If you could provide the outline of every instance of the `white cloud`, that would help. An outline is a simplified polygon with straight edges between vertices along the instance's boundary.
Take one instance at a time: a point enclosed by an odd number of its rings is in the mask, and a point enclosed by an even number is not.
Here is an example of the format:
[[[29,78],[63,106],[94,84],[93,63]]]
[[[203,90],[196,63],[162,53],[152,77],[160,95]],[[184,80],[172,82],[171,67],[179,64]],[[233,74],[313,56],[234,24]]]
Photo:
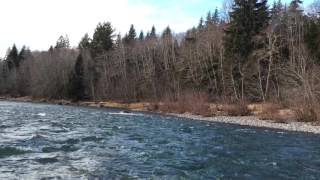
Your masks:
[[[177,6],[166,8],[160,8],[154,5],[139,3],[133,4],[126,0],[35,0],[4,0],[0,2],[1,9],[0,14],[0,20],[1,24],[0,31],[0,56],[4,56],[8,47],[15,43],[20,47],[25,44],[33,50],[43,50],[48,49],[50,45],[54,45],[55,42],[60,35],[68,34],[72,45],[76,46],[82,36],[87,32],[91,35],[98,22],[110,21],[117,30],[123,34],[129,29],[130,24],[134,24],[137,30],[143,29],[145,31],[150,29],[154,23],[158,31],[161,31],[168,25],[177,32],[184,31],[197,24],[198,17],[193,17],[187,14],[184,10]]]

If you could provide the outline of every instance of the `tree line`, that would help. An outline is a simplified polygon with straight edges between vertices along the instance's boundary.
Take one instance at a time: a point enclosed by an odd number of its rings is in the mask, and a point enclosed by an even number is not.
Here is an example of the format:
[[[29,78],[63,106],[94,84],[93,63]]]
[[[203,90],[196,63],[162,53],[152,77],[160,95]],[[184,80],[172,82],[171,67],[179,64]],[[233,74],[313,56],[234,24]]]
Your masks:
[[[77,48],[71,48],[67,36],[61,36],[55,46],[50,47],[49,51],[32,52],[24,46],[20,51],[14,46],[8,51],[6,58],[0,62],[0,93],[5,95],[18,96],[30,96],[38,98],[85,100],[116,100],[137,102],[142,101],[159,101],[165,98],[174,101],[188,93],[205,95],[211,101],[230,101],[234,102],[247,101],[290,101],[294,97],[298,97],[305,101],[318,102],[320,92],[320,1],[315,1],[310,11],[304,11],[301,0],[293,0],[287,5],[278,0],[269,7],[267,0],[234,0],[231,7],[225,7],[226,15],[222,16],[222,10],[216,10],[207,14],[205,18],[200,18],[198,25],[185,32],[183,37],[177,35],[168,27],[161,32],[157,32],[154,26],[147,32],[137,32],[133,24],[124,36],[117,34],[111,23],[107,22],[98,24],[92,37],[87,34],[82,38]]]

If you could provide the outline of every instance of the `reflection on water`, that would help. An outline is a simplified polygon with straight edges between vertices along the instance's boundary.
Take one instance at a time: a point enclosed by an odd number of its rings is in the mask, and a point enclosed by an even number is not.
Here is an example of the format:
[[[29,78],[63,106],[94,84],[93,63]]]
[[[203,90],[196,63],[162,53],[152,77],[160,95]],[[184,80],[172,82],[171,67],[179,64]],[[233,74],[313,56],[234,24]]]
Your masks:
[[[0,102],[0,179],[320,179],[320,149],[319,136],[275,130],[194,121],[148,113],[126,113],[119,110],[70,107],[40,104]]]

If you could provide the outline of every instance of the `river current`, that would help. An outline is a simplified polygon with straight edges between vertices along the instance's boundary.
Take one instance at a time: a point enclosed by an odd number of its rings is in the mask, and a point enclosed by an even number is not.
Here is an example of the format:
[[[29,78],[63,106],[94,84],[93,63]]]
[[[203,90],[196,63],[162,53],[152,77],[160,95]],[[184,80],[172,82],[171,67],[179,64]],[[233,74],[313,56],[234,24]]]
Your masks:
[[[150,113],[125,113],[117,109],[103,109],[28,103],[7,102],[3,101],[0,105],[0,179],[171,179],[294,179],[320,179],[320,136],[316,135],[242,126],[198,121]]]

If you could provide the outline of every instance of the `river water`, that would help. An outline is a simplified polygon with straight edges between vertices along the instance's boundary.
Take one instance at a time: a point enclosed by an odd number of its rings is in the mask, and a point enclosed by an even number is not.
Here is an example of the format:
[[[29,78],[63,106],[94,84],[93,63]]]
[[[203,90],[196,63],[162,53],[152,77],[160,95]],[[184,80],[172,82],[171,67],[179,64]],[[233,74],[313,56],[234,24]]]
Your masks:
[[[320,179],[320,135],[315,135],[275,130],[197,121],[150,113],[133,113],[127,114],[115,109],[102,109],[27,103],[0,102],[0,179],[198,179]]]

